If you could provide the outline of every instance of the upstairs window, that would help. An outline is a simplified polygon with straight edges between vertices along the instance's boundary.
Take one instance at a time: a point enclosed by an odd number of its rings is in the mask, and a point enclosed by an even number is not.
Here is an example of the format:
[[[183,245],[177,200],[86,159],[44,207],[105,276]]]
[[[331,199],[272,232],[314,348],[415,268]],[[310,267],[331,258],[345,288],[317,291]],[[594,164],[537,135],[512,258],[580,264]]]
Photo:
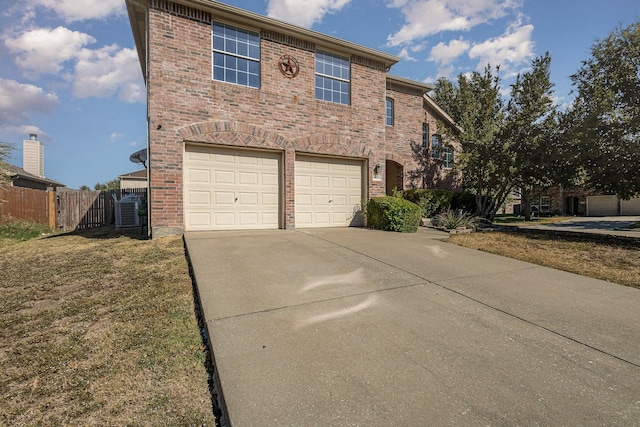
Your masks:
[[[440,159],[441,155],[442,139],[440,135],[436,134],[432,136],[431,141],[431,157],[434,159]]]
[[[423,123],[422,126],[422,148],[426,150],[428,148],[429,138],[429,128],[427,123]]]
[[[394,103],[393,99],[389,98],[386,98],[386,125],[389,126],[393,126],[394,124]]]
[[[260,34],[214,21],[212,34],[213,42],[213,79],[219,81],[257,88],[260,86]]]
[[[350,103],[350,62],[348,58],[320,51],[316,51],[316,68],[315,85],[316,99],[347,105]]]
[[[443,164],[445,168],[452,168],[454,164],[454,151],[452,146],[448,145],[444,147],[443,152]]]

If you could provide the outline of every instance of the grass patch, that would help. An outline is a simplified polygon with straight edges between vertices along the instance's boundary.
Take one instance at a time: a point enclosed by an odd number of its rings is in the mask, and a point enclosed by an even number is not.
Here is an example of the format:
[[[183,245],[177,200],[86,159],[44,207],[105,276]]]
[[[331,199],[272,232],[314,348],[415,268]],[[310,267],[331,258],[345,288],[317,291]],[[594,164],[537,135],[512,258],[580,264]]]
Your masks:
[[[0,282],[0,371],[4,372],[0,380],[0,425],[24,426],[53,425],[129,425],[146,426],[169,425],[215,425],[205,366],[206,355],[194,310],[193,291],[181,237],[171,237],[155,240],[142,240],[138,230],[120,232],[109,227],[30,240],[0,248],[0,269],[4,278]]]
[[[5,223],[0,224],[0,248],[16,243],[47,235],[52,234],[52,230],[48,226],[34,222],[16,220],[18,221],[3,222]]]
[[[577,274],[633,287],[640,288],[640,239],[606,235],[538,230],[522,230],[516,232],[508,231],[499,231],[452,235],[448,242],[463,246]]]

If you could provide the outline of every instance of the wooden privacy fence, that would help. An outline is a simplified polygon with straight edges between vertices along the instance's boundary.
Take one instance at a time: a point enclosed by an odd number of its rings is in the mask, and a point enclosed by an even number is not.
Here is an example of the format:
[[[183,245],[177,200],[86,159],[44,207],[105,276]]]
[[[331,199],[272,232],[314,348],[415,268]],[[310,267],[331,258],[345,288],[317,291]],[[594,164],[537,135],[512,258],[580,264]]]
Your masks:
[[[57,193],[58,227],[66,230],[70,230],[91,228],[114,224],[115,220],[115,205],[114,194],[119,199],[126,194],[135,194],[141,198],[146,196],[146,188],[140,189],[125,189],[106,191],[66,191]]]
[[[36,222],[42,224],[48,224],[51,228],[55,228],[55,193],[35,189],[16,187],[5,187],[0,189],[0,222],[5,222],[19,220]],[[53,205],[53,209],[49,208]]]
[[[19,220],[32,221],[48,225],[52,228],[60,228],[66,230],[73,230],[90,228],[113,224],[115,220],[115,204],[114,195],[119,199],[126,194],[135,194],[141,198],[146,197],[147,189],[124,189],[108,191],[83,191],[69,190],[54,192],[16,187],[7,187],[0,190],[0,222]]]

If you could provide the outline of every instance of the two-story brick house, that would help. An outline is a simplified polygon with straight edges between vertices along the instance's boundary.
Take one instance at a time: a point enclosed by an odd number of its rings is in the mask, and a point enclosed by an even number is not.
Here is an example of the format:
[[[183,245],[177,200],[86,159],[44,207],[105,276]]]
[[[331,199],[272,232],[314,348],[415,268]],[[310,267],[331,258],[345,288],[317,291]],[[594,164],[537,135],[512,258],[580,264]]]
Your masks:
[[[458,146],[443,140],[438,133],[438,123],[454,123],[426,94],[433,86],[389,75],[388,70],[398,61],[398,57],[214,1],[206,0],[125,0],[147,88],[148,102],[148,128],[150,229],[154,237],[191,230],[211,230],[347,226],[362,224],[361,203],[373,196],[385,194],[395,188],[422,187],[420,158],[437,157],[437,175],[444,177]]]

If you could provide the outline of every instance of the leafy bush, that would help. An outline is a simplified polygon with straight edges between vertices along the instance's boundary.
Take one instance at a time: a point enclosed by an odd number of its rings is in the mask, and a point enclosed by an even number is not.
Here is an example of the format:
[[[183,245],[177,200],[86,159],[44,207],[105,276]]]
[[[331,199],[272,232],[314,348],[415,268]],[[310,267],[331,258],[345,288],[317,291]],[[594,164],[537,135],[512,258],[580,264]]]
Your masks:
[[[422,217],[420,207],[413,203],[400,197],[386,196],[381,197],[374,197],[369,200],[366,209],[367,221],[369,227],[386,231],[409,232],[416,232],[420,223]]]
[[[450,209],[445,212],[438,215],[432,219],[432,224],[437,227],[443,227],[447,229],[456,229],[461,227],[474,228],[479,223],[480,218],[462,210],[456,211]]]
[[[423,217],[431,217],[450,208],[451,201],[454,195],[453,191],[438,189],[411,189],[403,191],[403,197],[408,200],[420,206]]]

